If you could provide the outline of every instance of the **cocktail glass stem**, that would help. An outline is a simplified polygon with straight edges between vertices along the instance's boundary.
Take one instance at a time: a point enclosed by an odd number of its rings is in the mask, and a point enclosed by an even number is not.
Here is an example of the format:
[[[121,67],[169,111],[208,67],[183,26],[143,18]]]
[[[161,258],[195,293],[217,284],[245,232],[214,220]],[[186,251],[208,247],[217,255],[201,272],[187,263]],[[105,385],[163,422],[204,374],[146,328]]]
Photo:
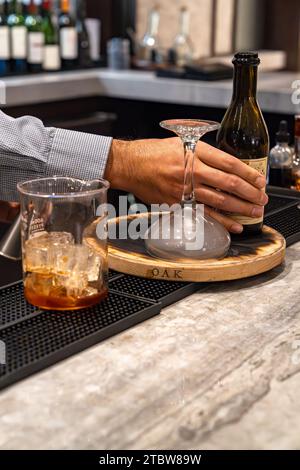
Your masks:
[[[185,164],[184,173],[184,185],[182,199],[182,206],[186,205],[190,205],[195,206],[196,202],[194,184],[194,168],[195,154],[197,142],[183,140],[184,150],[184,160]]]

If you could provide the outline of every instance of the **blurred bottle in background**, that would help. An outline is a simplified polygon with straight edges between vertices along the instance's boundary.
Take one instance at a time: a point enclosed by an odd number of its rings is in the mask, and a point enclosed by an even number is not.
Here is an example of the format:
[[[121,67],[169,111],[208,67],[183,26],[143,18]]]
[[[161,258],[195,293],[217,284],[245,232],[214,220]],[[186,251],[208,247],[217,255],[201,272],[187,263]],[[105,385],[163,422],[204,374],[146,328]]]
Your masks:
[[[116,70],[122,70],[130,68],[130,43],[128,39],[118,38],[113,38],[107,42],[107,56],[108,68]]]
[[[7,21],[7,4],[6,0],[0,0],[0,76],[8,74],[10,70],[10,40],[9,29]]]
[[[193,60],[194,52],[193,46],[191,40],[189,36],[190,26],[190,15],[188,10],[186,7],[182,7],[180,11],[180,16],[179,29],[178,33],[175,38],[174,43],[172,50],[174,51],[176,65],[181,67],[187,65]]]
[[[44,0],[42,6],[42,13],[43,21],[42,25],[44,36],[45,44],[44,48],[43,61],[43,70],[48,71],[53,71],[61,69],[61,64],[58,31],[57,26],[53,18],[53,2],[50,0]]]
[[[148,25],[147,30],[144,36],[139,45],[138,50],[138,60],[141,66],[145,66],[152,63],[157,62],[156,57],[159,46],[158,38],[158,34],[160,19],[160,13],[158,7],[154,7],[149,13],[148,20]]]
[[[60,50],[63,68],[75,68],[78,62],[78,35],[76,27],[76,23],[74,18],[71,13],[71,9],[70,0],[61,0],[60,9],[61,12],[59,17],[60,45]]]
[[[9,4],[9,15],[7,21],[10,28],[11,52],[11,67],[14,72],[19,73],[23,73],[27,71],[27,29],[25,23],[24,9],[24,5],[22,0],[11,0]]]
[[[26,26],[28,31],[28,41],[27,56],[28,68],[30,72],[40,72],[42,68],[44,52],[44,44],[45,40],[44,38],[43,23],[41,13],[41,6],[42,0],[30,0],[28,7],[27,14],[25,21]]]
[[[292,172],[293,182],[293,188],[300,192],[300,115],[296,115],[295,118],[295,151],[294,155]]]
[[[293,184],[292,174],[293,160],[293,152],[289,145],[290,139],[290,134],[288,131],[288,125],[286,121],[281,121],[280,123],[279,130],[276,135],[276,146],[272,148],[270,152],[269,165],[269,184],[275,186],[287,188],[291,188]]]
[[[90,54],[92,62],[96,65],[100,60],[100,54],[101,32],[101,23],[99,19],[93,18],[87,18],[85,21],[85,25],[87,29],[89,37],[90,50]]]
[[[86,16],[86,0],[77,0],[77,23],[78,43],[79,61],[79,65],[84,68],[86,67],[90,67],[92,63],[91,59],[89,35],[86,26],[85,22]]]

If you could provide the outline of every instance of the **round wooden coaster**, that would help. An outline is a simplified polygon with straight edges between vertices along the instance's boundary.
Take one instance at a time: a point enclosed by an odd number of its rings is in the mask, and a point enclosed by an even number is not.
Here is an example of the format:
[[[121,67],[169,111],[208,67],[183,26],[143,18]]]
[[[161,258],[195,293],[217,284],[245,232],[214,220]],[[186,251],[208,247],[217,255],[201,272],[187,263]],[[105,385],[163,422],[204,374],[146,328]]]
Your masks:
[[[254,276],[268,271],[281,264],[285,257],[286,243],[284,237],[274,230],[265,226],[261,235],[247,239],[233,240],[229,254],[226,258],[219,260],[214,259],[190,262],[182,261],[171,262],[166,260],[151,257],[146,251],[143,239],[135,240],[112,236],[112,230],[117,233],[121,226],[129,227],[131,222],[136,223],[138,218],[144,217],[148,218],[150,214],[140,214],[109,220],[109,227],[110,236],[109,243],[109,267],[120,272],[145,278],[174,281],[199,282],[207,282],[233,280]]]

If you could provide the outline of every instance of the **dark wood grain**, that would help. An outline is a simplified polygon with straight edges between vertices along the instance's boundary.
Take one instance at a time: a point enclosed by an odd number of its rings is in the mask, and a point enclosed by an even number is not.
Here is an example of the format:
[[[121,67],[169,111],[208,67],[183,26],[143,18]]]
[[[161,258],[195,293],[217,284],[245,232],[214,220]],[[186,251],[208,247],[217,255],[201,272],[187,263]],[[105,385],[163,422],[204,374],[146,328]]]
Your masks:
[[[300,0],[266,0],[266,22],[264,32],[265,37],[264,38],[265,48],[283,50],[287,53],[287,69],[293,71],[300,71]]]

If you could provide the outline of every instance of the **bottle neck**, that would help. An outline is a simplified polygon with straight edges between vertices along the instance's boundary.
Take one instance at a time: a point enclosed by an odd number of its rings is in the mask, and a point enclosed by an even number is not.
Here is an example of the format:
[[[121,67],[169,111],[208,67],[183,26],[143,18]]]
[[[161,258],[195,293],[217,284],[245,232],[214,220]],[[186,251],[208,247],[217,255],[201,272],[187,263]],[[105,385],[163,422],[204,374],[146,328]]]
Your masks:
[[[257,66],[249,65],[235,65],[234,74],[234,83],[233,100],[243,101],[252,98],[256,99],[257,91],[257,74],[258,70]]]
[[[28,13],[32,16],[36,16],[38,13],[39,7],[38,3],[34,0],[31,0],[29,5],[28,8]]]
[[[78,1],[77,16],[78,20],[82,20],[81,21],[86,19],[87,13],[86,1],[84,0],[80,0]]]
[[[158,34],[159,23],[160,19],[160,15],[158,11],[156,10],[152,10],[149,16],[148,33],[151,37],[156,37]]]
[[[52,9],[51,4],[49,0],[45,0],[47,1],[43,1],[42,6],[42,11],[44,16],[49,16],[51,15],[51,11]]]
[[[180,35],[187,37],[189,34],[189,14],[188,10],[184,9],[183,9],[180,14]]]
[[[6,16],[5,5],[4,1],[2,0],[0,0],[0,17],[4,17]]]
[[[23,13],[23,4],[22,0],[11,0],[10,5],[10,13],[13,14],[22,15]]]
[[[61,0],[61,12],[66,14],[70,14],[70,0]]]

